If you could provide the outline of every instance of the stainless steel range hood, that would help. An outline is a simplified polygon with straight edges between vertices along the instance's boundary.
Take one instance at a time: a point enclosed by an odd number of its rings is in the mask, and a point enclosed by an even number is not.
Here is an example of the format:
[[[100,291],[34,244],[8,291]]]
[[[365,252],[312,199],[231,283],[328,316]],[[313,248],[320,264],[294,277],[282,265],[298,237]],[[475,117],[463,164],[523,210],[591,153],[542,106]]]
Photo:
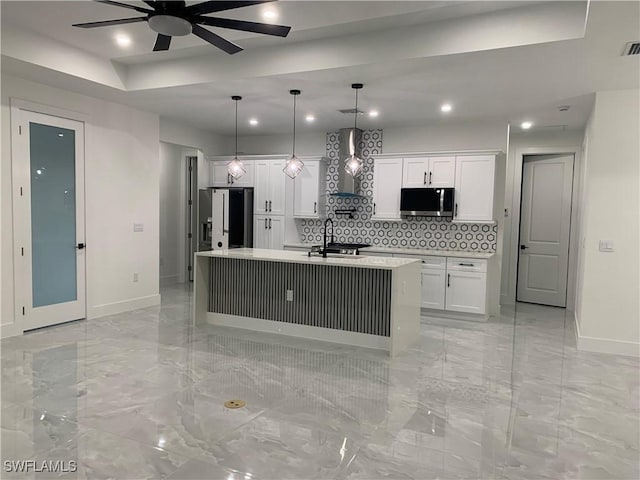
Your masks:
[[[360,141],[362,137],[362,129],[347,128],[339,130],[339,147],[338,170],[338,175],[337,190],[329,194],[333,196],[348,198],[361,197],[360,193],[360,178],[352,176],[344,170],[344,162],[347,158],[355,153],[358,157],[362,158],[362,153],[360,147]]]

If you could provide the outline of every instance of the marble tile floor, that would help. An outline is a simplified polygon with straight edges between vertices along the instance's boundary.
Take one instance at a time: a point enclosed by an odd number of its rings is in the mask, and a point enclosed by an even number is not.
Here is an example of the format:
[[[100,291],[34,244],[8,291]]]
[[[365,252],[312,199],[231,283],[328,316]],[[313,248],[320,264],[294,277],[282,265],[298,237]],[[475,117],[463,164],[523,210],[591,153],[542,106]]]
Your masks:
[[[2,478],[222,479],[226,480],[293,479],[427,479],[443,478],[510,479],[531,478],[640,479],[639,458],[640,372],[637,359],[576,351],[572,319],[563,309],[520,304],[486,324],[424,319],[417,346],[394,360],[377,351],[211,326],[193,328],[189,323],[191,291],[183,286],[164,287],[161,306],[93,320],[65,324],[1,341],[2,401],[1,428]],[[33,460],[41,471],[45,461],[76,461],[76,472],[8,472],[6,461]],[[224,400],[244,398],[247,407],[235,410],[224,409]]]

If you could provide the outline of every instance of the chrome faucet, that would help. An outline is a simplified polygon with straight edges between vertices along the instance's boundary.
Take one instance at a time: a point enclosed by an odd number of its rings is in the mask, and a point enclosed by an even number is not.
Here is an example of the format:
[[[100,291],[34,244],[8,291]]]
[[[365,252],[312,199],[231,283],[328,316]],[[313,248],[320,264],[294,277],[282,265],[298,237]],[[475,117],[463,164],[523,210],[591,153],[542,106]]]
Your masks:
[[[334,232],[334,224],[332,219],[328,217],[327,218],[324,223],[323,242],[323,247],[322,256],[323,258],[327,258],[327,225],[330,221],[331,225],[331,239],[330,243],[335,243]]]

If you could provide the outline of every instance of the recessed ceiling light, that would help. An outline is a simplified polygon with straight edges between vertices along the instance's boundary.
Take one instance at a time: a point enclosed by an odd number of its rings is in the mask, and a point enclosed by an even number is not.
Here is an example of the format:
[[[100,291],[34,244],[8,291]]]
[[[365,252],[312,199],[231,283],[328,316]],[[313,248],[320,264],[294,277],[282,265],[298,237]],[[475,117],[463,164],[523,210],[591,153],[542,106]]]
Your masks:
[[[446,113],[451,112],[452,110],[452,105],[448,103],[444,103],[446,104],[442,104],[440,108],[441,112]]]
[[[131,45],[131,38],[127,35],[123,34],[120,34],[116,35],[115,40],[118,46],[125,48]]]
[[[62,133],[58,133],[59,138],[60,137],[63,137],[65,135]]]
[[[257,124],[259,123],[257,119],[253,118],[249,120],[249,124],[253,126],[259,125]]]
[[[521,123],[521,128],[524,129],[530,129],[532,127],[533,123],[530,121],[525,121]]]
[[[370,110],[369,112],[369,116],[374,118],[377,117],[378,117],[379,113],[377,110]]]
[[[315,121],[315,116],[311,114],[307,114],[305,118],[307,122],[311,122]]]
[[[277,19],[278,15],[277,11],[273,9],[266,9],[262,12],[263,18],[264,18],[268,20],[273,20]]]

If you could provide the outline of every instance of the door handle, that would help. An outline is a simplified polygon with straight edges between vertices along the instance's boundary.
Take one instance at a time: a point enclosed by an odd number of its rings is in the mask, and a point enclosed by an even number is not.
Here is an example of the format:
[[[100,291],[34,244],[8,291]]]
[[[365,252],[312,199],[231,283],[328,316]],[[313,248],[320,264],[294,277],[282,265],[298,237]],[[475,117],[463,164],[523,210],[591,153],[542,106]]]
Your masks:
[[[265,219],[265,227],[263,228],[267,229],[268,221],[266,217]]]
[[[314,202],[314,214],[317,213],[317,202]]]
[[[87,246],[83,243],[78,243],[76,247],[79,250],[81,250],[85,248]]]
[[[270,217],[269,219],[269,229],[273,228],[272,227],[272,221]]]
[[[423,184],[425,184],[426,186],[427,182],[427,172],[424,172],[423,179]]]
[[[529,247],[524,245],[520,245],[520,249],[523,250],[528,249]]]
[[[432,183],[432,172],[429,172],[429,185],[433,184]]]
[[[447,287],[450,287],[450,274],[447,274]]]

